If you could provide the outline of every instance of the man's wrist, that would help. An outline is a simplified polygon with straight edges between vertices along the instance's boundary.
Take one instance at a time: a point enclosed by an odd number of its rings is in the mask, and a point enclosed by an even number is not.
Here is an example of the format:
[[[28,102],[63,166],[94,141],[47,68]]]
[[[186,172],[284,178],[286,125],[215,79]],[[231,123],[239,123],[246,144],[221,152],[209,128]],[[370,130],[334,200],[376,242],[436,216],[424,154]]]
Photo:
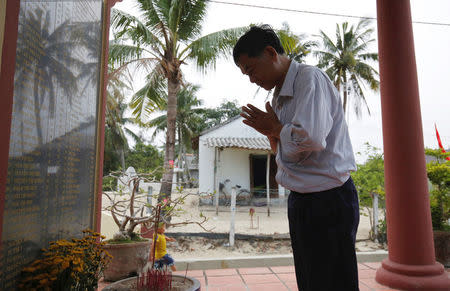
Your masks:
[[[281,129],[282,131],[283,126],[280,122],[275,128],[274,133],[273,131],[272,137],[278,140],[280,139]]]

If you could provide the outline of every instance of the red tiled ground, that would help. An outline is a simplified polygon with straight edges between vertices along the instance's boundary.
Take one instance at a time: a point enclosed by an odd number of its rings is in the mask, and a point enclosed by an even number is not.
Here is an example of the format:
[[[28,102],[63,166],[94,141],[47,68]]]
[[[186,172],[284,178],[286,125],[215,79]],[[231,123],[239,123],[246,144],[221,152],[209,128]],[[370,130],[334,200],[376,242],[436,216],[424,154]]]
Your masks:
[[[208,286],[213,285],[220,285],[235,284],[239,283],[240,285],[242,282],[242,280],[240,276],[238,275],[234,275],[230,276],[208,276],[207,278],[207,282]]]
[[[280,283],[275,283],[257,284],[251,284],[247,285],[250,291],[272,291],[276,290],[279,291],[284,290],[288,290],[286,286],[283,283],[279,282]]]
[[[203,277],[204,275],[203,270],[188,270],[187,275],[185,271],[176,272],[177,274],[185,276],[184,275],[190,276],[188,277]]]
[[[280,280],[286,283],[288,282],[291,283],[291,282],[296,284],[296,278],[295,273],[280,273],[276,275]]]
[[[260,267],[256,268],[241,268],[239,269],[239,273],[242,275],[247,274],[245,275],[252,274],[270,274],[272,273],[269,268],[265,268]]]
[[[234,269],[196,270],[188,271],[187,275],[195,278],[199,280],[201,284],[201,291],[274,291],[298,291],[296,283],[294,266],[280,266],[281,267],[245,268]],[[379,284],[375,280],[376,269],[380,266],[380,263],[358,263],[359,277],[359,281],[360,291],[398,291]],[[100,281],[98,291],[101,291],[108,283]],[[180,275],[185,275],[186,271],[178,271],[174,273]]]
[[[237,275],[237,273],[236,269],[231,269],[232,268],[228,269],[216,269],[204,270],[206,276],[222,276],[233,275]]]
[[[246,284],[257,284],[274,283],[278,283],[281,281],[274,275],[276,274],[254,274],[250,275],[242,275],[243,278]]]
[[[277,266],[269,268],[275,273],[291,273],[295,272],[295,270],[294,266]]]
[[[376,270],[370,269],[363,270],[359,269],[358,272],[359,279],[374,278],[376,273]]]

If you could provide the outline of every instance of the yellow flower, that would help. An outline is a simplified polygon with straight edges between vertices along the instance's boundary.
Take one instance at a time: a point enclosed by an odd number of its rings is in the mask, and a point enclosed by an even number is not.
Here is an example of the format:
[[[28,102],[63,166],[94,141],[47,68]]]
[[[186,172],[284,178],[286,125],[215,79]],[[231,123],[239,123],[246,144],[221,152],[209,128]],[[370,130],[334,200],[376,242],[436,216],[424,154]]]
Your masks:
[[[25,272],[33,272],[37,269],[34,267],[26,267],[22,270]]]

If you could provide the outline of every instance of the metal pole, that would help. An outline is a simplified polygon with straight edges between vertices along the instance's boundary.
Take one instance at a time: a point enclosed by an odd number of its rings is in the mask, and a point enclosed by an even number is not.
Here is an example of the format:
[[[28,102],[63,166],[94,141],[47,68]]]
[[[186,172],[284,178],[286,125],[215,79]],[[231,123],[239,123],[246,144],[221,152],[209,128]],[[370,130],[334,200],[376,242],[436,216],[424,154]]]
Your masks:
[[[216,216],[218,215],[219,207],[219,199],[218,180],[218,174],[217,176],[218,168],[217,170],[218,164],[218,149],[216,146],[215,150],[214,165],[214,182],[215,200],[216,212]]]
[[[266,184],[267,202],[267,216],[270,217],[270,158],[271,156],[270,151],[267,155],[267,159],[266,174]]]
[[[230,206],[231,213],[230,228],[229,241],[230,247],[234,247],[235,235],[235,222],[236,202],[236,187],[232,187],[231,196],[231,208]]]
[[[380,196],[376,193],[373,193],[373,227],[375,242],[378,242],[378,225],[379,221],[378,216],[378,196]]]
[[[152,208],[151,210],[152,202],[153,188],[152,186],[148,186],[147,203],[148,204],[147,207],[146,212],[149,214],[151,214]]]

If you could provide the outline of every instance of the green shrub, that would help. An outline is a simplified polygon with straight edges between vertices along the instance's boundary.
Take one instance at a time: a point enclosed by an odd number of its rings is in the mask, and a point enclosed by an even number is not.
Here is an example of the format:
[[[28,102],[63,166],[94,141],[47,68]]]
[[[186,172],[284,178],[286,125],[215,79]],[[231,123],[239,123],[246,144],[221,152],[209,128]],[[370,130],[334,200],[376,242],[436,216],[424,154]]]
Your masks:
[[[103,183],[102,187],[103,191],[113,191],[115,190],[117,185],[116,184],[116,178],[114,177],[109,176],[105,176],[104,178],[103,176]]]
[[[380,221],[378,225],[378,231],[377,238],[379,243],[387,243],[387,226],[386,219],[384,219]]]

